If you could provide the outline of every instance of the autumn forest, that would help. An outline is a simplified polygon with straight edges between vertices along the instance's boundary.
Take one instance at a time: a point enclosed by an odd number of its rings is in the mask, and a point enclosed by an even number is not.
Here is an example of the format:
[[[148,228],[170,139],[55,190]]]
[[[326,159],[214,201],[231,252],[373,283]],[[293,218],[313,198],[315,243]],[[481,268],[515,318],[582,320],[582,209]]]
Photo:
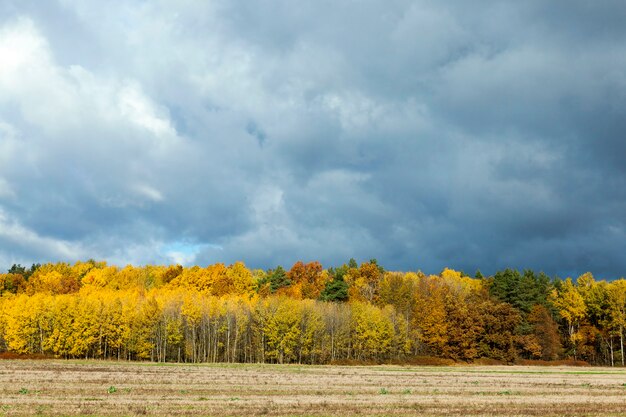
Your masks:
[[[466,362],[489,360],[501,362],[575,360],[597,365],[624,366],[624,328],[626,324],[626,280],[596,281],[591,273],[563,280],[532,271],[502,270],[487,278],[478,272],[473,277],[447,268],[437,275],[386,271],[375,259],[358,265],[353,259],[339,267],[324,269],[319,262],[296,262],[290,269],[250,270],[241,262],[228,266],[218,263],[207,267],[151,266],[120,268],[91,260],[86,262],[38,264],[28,268],[16,265],[0,276],[0,352],[28,355],[48,355],[63,358],[82,358],[184,362],[302,363],[308,364],[406,362],[425,357]]]

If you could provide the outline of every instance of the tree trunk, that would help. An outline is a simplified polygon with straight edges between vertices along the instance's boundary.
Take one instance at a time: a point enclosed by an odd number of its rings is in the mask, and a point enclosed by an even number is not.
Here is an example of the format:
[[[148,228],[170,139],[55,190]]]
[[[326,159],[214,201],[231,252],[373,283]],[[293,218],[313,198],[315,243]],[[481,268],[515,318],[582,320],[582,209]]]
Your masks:
[[[619,326],[619,339],[622,355],[622,366],[624,366],[624,326]]]

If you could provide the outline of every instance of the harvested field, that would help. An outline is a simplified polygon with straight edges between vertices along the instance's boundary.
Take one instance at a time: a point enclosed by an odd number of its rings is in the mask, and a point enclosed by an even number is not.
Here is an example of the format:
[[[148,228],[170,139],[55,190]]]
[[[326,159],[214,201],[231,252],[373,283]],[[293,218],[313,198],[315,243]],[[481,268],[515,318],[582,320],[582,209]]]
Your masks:
[[[566,415],[589,416],[622,416],[626,414],[626,370],[615,368],[488,366],[414,367],[390,366],[355,366],[351,367],[279,365],[197,365],[51,360],[0,360],[0,416],[47,415],[131,416],[135,415],[194,416],[270,415],[275,416],[407,416],[411,415],[454,416],[561,416]]]

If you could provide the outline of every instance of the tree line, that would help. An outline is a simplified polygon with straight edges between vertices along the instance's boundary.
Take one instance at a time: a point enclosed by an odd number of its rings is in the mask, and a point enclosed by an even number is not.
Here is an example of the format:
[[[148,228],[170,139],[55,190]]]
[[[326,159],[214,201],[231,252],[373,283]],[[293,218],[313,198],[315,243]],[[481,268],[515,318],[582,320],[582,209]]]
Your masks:
[[[599,365],[624,366],[624,328],[626,324],[626,279],[596,281],[591,273],[562,280],[529,270],[506,269],[486,278],[478,271],[474,277],[446,268],[439,274],[387,271],[374,260],[358,264],[353,260],[339,267],[324,269],[319,262],[296,262],[288,271],[279,266],[269,270],[251,270],[240,262],[227,266],[220,263],[203,267],[162,266],[118,267],[91,260],[85,262],[36,264],[29,268],[16,265],[0,276],[0,351],[22,354],[45,354],[59,357],[191,362],[333,363],[345,361],[409,361],[414,357],[430,356],[470,362],[484,357],[512,364],[521,359],[551,361],[561,359],[576,359]]]

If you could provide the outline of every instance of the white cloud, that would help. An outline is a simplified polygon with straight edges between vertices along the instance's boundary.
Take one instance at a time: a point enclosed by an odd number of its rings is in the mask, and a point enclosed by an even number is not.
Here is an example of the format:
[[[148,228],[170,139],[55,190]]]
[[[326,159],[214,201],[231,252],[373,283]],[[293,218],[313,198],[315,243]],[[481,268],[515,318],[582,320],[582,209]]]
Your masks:
[[[122,116],[126,117],[129,121],[147,130],[159,138],[171,138],[176,136],[176,132],[167,117],[158,115],[154,105],[140,90],[136,84],[134,85],[127,85],[120,89],[118,94],[119,98],[119,108]]]
[[[47,236],[42,236],[22,225],[18,220],[11,217],[3,211],[0,206],[0,244],[4,247],[4,252],[17,257],[26,253],[33,253],[49,259],[68,260],[73,260],[82,258],[87,254],[79,244],[65,240]]]
[[[34,27],[33,22],[28,19],[22,18],[12,24],[6,25],[0,29],[0,56],[2,56],[2,64],[0,67],[0,80],[4,84],[9,84],[18,80],[25,68],[29,67],[32,62],[47,60],[47,46],[45,40],[38,36]]]
[[[138,184],[131,188],[136,192],[142,197],[154,202],[160,202],[164,200],[163,194],[157,189],[145,184]]]

